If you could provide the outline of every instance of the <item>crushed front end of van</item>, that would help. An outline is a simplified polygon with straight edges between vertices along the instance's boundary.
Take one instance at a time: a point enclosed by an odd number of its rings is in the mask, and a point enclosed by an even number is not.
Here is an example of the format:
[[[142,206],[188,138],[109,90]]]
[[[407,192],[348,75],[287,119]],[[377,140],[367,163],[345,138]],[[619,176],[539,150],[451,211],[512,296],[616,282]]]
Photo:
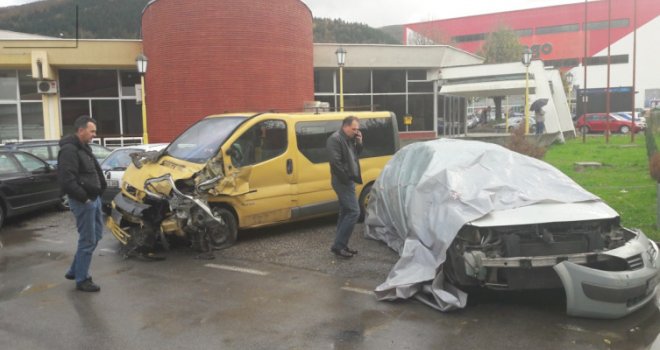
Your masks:
[[[142,247],[151,248],[159,241],[166,249],[168,244],[165,234],[188,238],[194,247],[202,251],[226,248],[235,242],[237,234],[237,223],[235,217],[229,208],[209,205],[209,198],[224,195],[237,195],[241,189],[246,187],[247,183],[238,170],[228,176],[225,174],[223,156],[220,147],[232,130],[247,117],[206,118],[191,127],[168,147],[160,152],[135,154],[124,176],[120,193],[113,200],[112,211],[106,222],[113,235],[124,245],[123,254],[128,257]]]

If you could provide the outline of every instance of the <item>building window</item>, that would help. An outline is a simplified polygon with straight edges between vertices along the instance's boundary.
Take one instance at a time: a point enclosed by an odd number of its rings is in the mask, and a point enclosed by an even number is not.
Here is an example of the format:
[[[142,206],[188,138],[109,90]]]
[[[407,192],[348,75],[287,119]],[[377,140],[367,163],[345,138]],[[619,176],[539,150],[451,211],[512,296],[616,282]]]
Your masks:
[[[586,66],[604,65],[608,65],[608,56],[599,56],[595,57],[589,57],[585,59]],[[628,63],[629,59],[629,55],[610,55],[610,64],[621,64]]]
[[[60,70],[60,75],[62,130],[64,134],[73,132],[73,121],[81,115],[89,115],[97,121],[97,135],[101,137],[142,136],[142,123],[141,106],[136,104],[136,94],[135,85],[140,83],[140,76],[136,71],[114,70]]]
[[[579,58],[570,58],[566,59],[548,60],[543,60],[544,66],[559,67],[575,67],[579,66],[580,61]]]
[[[393,92],[404,93],[406,90],[406,70],[373,70],[373,92],[376,93],[395,93]]]
[[[485,40],[487,33],[478,33],[474,34],[456,36],[452,37],[452,41],[456,43],[468,42],[479,41]]]
[[[345,94],[350,93],[371,93],[371,70],[351,69],[344,69],[343,75],[344,73],[343,82],[344,86],[343,91]],[[337,79],[337,84],[339,84],[339,79]],[[339,85],[336,91],[339,91]]]
[[[318,93],[323,93],[321,92],[330,93],[334,93],[334,84],[335,86],[334,79],[335,69],[314,69],[314,91]]]
[[[519,37],[521,37],[532,36],[533,32],[534,31],[530,28],[526,29],[524,29],[514,30],[514,33]]]
[[[0,70],[0,142],[5,142],[9,140],[38,139],[44,139],[44,132],[43,111],[41,101],[41,95],[37,93],[36,86],[36,81],[32,79],[30,70]]]
[[[580,30],[580,26],[577,24],[567,24],[565,25],[553,26],[541,27],[537,27],[536,30],[536,34],[539,35],[558,33],[567,32],[576,32]]]
[[[597,30],[608,29],[608,21],[597,21],[595,22],[588,22],[585,26],[587,30]],[[616,19],[618,20],[614,20],[610,21],[610,27],[613,28],[625,28],[629,26],[630,25],[629,20],[630,19]]]

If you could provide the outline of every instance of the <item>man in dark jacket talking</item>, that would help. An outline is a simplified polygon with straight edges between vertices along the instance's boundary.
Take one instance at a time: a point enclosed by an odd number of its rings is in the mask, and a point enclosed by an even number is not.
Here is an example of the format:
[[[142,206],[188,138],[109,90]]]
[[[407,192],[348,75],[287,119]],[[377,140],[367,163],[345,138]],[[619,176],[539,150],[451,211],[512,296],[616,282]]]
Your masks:
[[[58,156],[58,176],[63,191],[68,197],[71,210],[74,214],[79,235],[77,250],[70,268],[64,278],[76,281],[76,289],[87,292],[97,292],[101,289],[88,274],[93,252],[102,236],[103,225],[100,196],[106,187],[106,182],[99,164],[88,145],[96,135],[96,121],[88,116],[80,116],[74,122],[75,134],[63,137],[60,141],[60,150]]]
[[[349,240],[360,213],[359,205],[355,192],[355,183],[362,184],[359,156],[362,150],[362,137],[359,127],[359,119],[353,116],[348,116],[342,122],[341,129],[335,132],[327,139],[326,146],[329,156],[331,175],[331,184],[338,197],[340,208],[337,226],[336,237],[331,249],[334,254],[343,258],[350,258],[359,252],[348,247]]]

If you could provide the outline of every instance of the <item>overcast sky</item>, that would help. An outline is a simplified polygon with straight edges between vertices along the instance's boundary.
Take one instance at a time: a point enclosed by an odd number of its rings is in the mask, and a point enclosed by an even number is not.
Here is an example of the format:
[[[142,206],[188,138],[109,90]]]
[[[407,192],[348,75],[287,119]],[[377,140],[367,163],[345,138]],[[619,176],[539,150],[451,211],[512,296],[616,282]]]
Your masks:
[[[373,27],[410,23],[504,11],[582,2],[581,0],[444,0],[312,0],[302,0],[311,10],[314,17],[340,18],[346,21],[365,23]],[[32,2],[36,0],[0,0],[0,7],[17,5]]]

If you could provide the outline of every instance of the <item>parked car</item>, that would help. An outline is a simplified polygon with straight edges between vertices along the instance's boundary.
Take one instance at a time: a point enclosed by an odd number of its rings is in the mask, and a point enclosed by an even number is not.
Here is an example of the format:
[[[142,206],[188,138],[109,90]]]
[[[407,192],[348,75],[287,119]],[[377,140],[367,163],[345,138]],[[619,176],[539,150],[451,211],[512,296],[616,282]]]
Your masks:
[[[6,218],[47,207],[62,207],[62,196],[56,172],[53,167],[41,159],[27,152],[8,150],[0,150],[0,228]]]
[[[645,130],[647,126],[646,119],[647,118],[636,115],[634,120],[635,124],[639,126],[641,128]],[[632,122],[632,114],[627,112],[616,112],[615,114],[619,116],[624,119]]]
[[[134,145],[117,148],[110,153],[100,164],[107,182],[107,187],[102,196],[102,202],[104,211],[109,215],[112,200],[120,191],[123,175],[126,170],[131,163],[131,154],[145,152],[159,152],[169,144],[165,143],[154,144]]]
[[[411,144],[398,151],[383,170],[372,189],[365,221],[365,234],[371,238],[382,240],[401,255],[385,282],[376,288],[376,296],[383,301],[416,295],[418,299],[443,311],[465,307],[467,302],[466,288],[484,287],[495,290],[526,290],[563,288],[565,292],[567,313],[574,316],[616,318],[629,314],[655,299],[660,279],[660,256],[657,245],[646,237],[642,231],[623,227],[618,213],[596,196],[581,187],[567,176],[547,163],[490,143],[450,139],[441,139]]]
[[[623,134],[629,133],[631,129],[636,133],[642,130],[642,127],[627,120],[620,116],[611,113],[606,119],[606,113],[588,113],[590,114],[583,115],[579,117],[575,125],[577,129],[584,133],[597,132],[604,132],[608,130],[611,132],[619,132]]]
[[[524,116],[520,117],[509,117],[508,121],[508,133],[520,127],[524,127]],[[529,116],[529,131],[532,133],[536,132],[536,122],[533,116]],[[505,122],[503,123],[499,123],[494,126],[496,130],[500,131],[506,129],[507,123]]]
[[[24,140],[26,141],[10,142],[6,143],[0,146],[5,149],[26,151],[42,159],[53,166],[57,166],[57,158],[59,150],[59,140]],[[110,154],[111,150],[98,144],[92,143],[89,145],[94,155],[100,163],[104,159]]]

